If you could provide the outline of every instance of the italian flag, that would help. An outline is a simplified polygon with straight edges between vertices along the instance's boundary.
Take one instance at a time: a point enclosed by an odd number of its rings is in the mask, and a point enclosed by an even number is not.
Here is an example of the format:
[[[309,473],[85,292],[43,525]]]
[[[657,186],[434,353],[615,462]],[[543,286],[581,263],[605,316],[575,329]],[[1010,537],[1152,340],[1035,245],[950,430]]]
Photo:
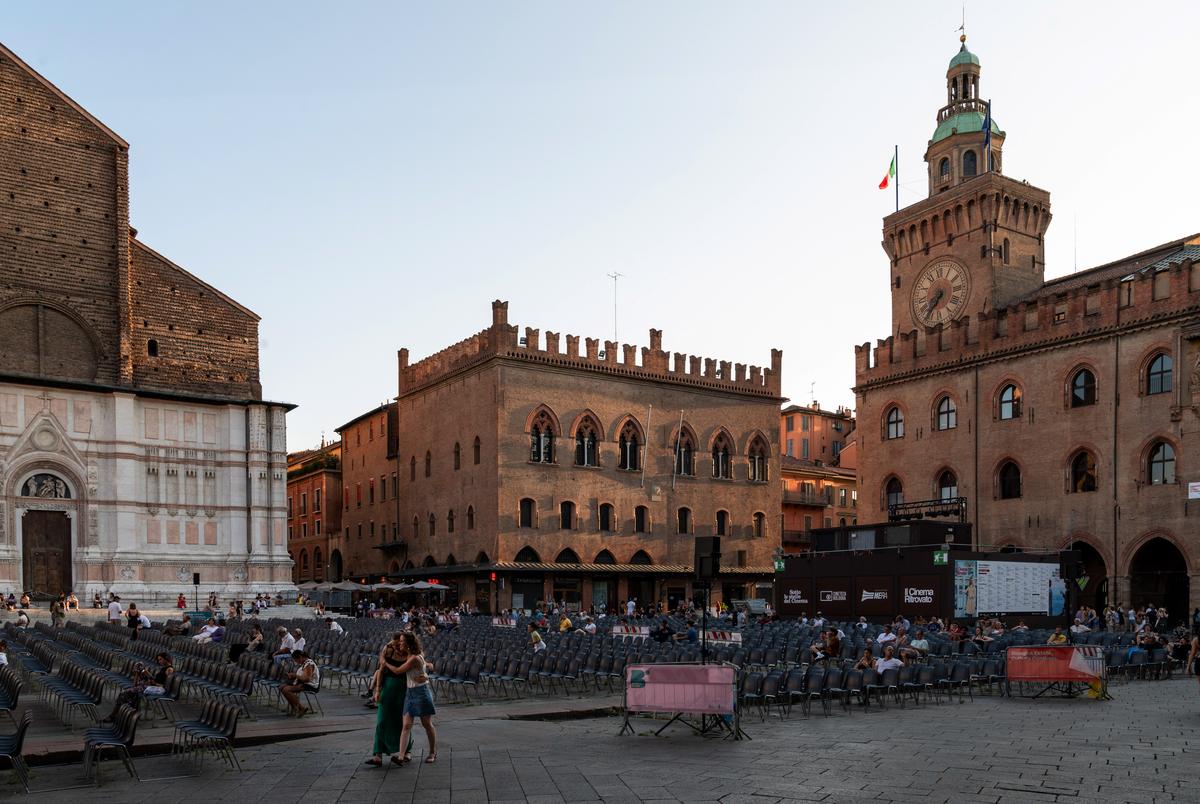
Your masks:
[[[888,169],[879,185],[880,190],[888,188],[890,181],[896,174],[896,161],[894,156]]]

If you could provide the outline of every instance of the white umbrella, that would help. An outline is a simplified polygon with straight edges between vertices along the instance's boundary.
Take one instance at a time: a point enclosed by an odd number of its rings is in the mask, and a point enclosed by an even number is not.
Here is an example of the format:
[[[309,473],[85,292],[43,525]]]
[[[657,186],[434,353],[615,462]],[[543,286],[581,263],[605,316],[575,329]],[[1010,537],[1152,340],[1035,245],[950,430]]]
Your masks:
[[[355,582],[349,581],[343,581],[331,585],[331,589],[341,591],[363,591],[368,590],[372,587],[361,585]]]
[[[308,581],[298,585],[297,588],[298,590],[309,591],[317,589],[319,585],[318,582],[312,581]]]
[[[419,581],[405,587],[415,591],[449,590],[447,589],[451,588],[445,585],[421,581]]]

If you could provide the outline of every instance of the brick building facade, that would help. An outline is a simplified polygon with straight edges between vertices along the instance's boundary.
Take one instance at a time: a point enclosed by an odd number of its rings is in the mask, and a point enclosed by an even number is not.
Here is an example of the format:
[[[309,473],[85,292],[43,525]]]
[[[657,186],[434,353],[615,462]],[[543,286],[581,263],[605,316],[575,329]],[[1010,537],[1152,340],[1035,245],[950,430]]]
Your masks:
[[[1200,500],[1188,499],[1187,481],[1200,481],[1195,456],[1200,448],[1200,237],[1183,238],[1096,268],[1045,282],[1043,241],[1051,217],[1048,193],[1000,173],[1003,134],[994,123],[989,143],[982,128],[988,112],[978,92],[979,61],[964,45],[947,72],[948,100],[928,149],[929,197],[883,220],[893,307],[892,334],[875,345],[856,346],[861,519],[885,520],[890,502],[964,497],[979,544],[1026,550],[1081,549],[1089,581],[1081,599],[1100,607],[1106,602],[1166,604],[1178,620],[1200,603]]]
[[[288,458],[287,502],[287,549],[293,561],[293,582],[341,580],[340,555],[332,556],[329,539],[340,533],[343,491],[341,476],[341,443],[335,442],[316,449],[290,454]]]
[[[663,352],[661,332],[651,330],[649,348],[626,345],[581,338],[526,327],[523,338],[507,319],[507,303],[494,302],[491,327],[417,363],[409,364],[407,350],[400,350],[398,408],[400,481],[399,536],[405,543],[404,576],[435,576],[483,607],[533,606],[537,600],[565,600],[571,604],[613,606],[631,596],[643,603],[689,596],[695,535],[723,535],[722,579],[714,593],[725,598],[756,594],[755,583],[769,579],[772,554],[780,543],[778,510],[780,503],[778,424],[782,353],[773,351],[770,369]]]
[[[0,48],[0,201],[5,211],[0,246],[6,256],[0,288],[0,587],[49,595],[73,588],[80,597],[111,591],[139,599],[172,598],[199,572],[205,587],[225,592],[275,591],[291,584],[284,539],[285,405],[263,402],[259,381],[258,316],[140,242],[129,222],[128,143],[5,48]]]
[[[383,573],[399,571],[405,558],[403,541],[399,537],[399,496],[400,488],[397,443],[396,403],[387,403],[364,413],[337,428],[342,444],[342,526],[339,532],[331,533],[330,550],[332,579],[348,578],[361,581],[367,579],[377,583]]]
[[[854,470],[783,455],[781,460],[782,506],[782,542],[785,552],[796,552],[811,548],[810,532],[815,528],[842,526],[857,524],[858,504],[857,478]]]

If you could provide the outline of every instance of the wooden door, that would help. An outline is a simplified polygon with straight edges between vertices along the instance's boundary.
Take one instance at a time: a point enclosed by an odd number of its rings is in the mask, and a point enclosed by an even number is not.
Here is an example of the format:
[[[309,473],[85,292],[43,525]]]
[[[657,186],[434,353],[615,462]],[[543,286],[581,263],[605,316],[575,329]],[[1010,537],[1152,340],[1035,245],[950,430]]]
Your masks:
[[[22,521],[22,548],[24,564],[24,590],[35,596],[43,598],[56,596],[71,590],[70,551],[70,521],[63,511],[26,511]]]

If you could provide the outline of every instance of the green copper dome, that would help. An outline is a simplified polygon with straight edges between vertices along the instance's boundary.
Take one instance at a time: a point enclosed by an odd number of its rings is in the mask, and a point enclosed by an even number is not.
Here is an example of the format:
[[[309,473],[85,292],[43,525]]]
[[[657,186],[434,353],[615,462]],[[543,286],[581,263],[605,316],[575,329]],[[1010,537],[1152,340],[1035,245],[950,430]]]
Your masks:
[[[949,67],[952,68],[964,64],[972,64],[976,66],[980,65],[978,57],[966,49],[965,42],[961,47],[959,52],[954,56],[950,62]]]
[[[957,113],[947,118],[939,124],[932,137],[930,142],[935,143],[947,138],[956,133],[962,134],[967,133],[982,132],[984,115],[979,112],[970,111]],[[992,135],[1000,135],[1004,133],[993,118],[992,123]]]

